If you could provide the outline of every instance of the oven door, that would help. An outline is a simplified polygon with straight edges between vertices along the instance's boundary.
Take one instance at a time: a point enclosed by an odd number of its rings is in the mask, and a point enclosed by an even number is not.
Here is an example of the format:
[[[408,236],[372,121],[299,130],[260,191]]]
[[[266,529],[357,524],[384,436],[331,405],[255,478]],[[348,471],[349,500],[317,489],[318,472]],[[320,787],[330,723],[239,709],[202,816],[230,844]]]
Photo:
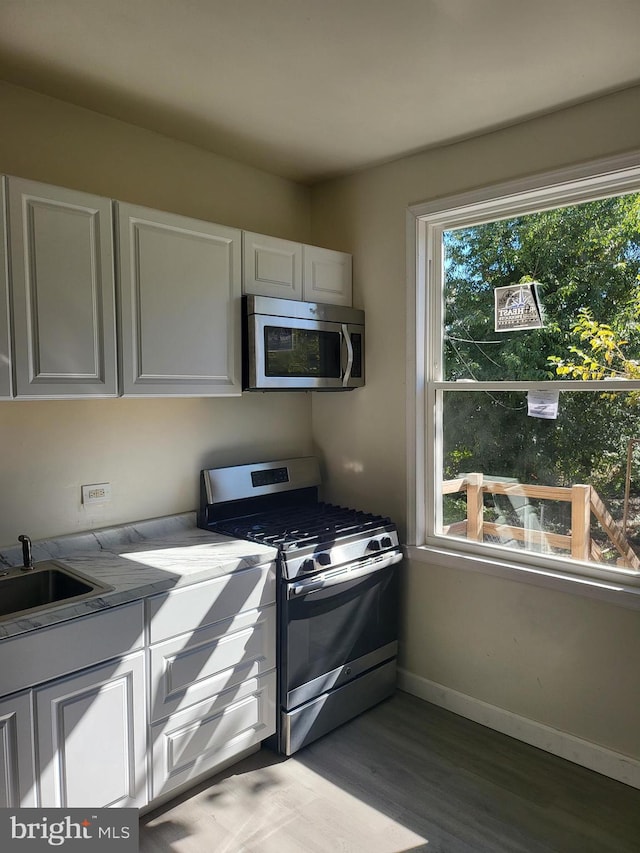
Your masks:
[[[295,318],[283,318],[253,313],[247,317],[245,355],[247,359],[246,390],[320,390],[324,389],[347,390],[364,384],[363,363],[364,341],[364,326]]]
[[[337,569],[293,583],[282,583],[280,635],[280,701],[282,709],[291,710],[315,697],[341,686],[395,656],[397,649],[398,601],[398,573],[396,564],[403,558],[399,551],[365,559],[342,569]]]

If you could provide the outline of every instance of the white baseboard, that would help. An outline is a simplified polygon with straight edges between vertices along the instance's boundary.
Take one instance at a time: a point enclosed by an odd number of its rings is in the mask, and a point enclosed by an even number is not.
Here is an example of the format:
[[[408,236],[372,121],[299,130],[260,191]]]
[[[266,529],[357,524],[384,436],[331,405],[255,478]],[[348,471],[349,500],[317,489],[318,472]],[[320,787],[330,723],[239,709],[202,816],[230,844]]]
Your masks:
[[[398,669],[398,687],[411,694],[497,731],[636,788],[640,788],[640,761],[518,715],[409,672],[403,669]]]

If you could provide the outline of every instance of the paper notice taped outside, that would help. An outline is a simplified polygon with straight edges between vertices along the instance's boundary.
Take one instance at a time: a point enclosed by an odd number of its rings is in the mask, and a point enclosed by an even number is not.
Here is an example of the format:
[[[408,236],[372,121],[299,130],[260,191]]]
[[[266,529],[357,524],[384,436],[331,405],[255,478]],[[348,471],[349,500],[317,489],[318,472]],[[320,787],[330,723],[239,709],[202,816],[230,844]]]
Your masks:
[[[527,395],[528,409],[528,416],[546,419],[557,419],[558,414],[559,396],[559,391],[529,391]]]

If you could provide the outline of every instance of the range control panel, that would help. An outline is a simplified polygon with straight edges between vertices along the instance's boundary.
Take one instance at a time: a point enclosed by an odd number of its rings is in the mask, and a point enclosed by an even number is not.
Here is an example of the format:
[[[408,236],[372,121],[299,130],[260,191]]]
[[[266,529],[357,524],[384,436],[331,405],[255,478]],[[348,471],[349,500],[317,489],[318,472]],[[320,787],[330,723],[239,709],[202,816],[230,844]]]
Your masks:
[[[318,459],[314,457],[301,457],[252,464],[202,470],[201,474],[204,485],[207,504],[215,504],[296,489],[301,489],[319,485],[321,481]]]
[[[265,469],[251,472],[251,479],[253,487],[260,487],[289,482],[289,472],[287,466],[271,469]]]

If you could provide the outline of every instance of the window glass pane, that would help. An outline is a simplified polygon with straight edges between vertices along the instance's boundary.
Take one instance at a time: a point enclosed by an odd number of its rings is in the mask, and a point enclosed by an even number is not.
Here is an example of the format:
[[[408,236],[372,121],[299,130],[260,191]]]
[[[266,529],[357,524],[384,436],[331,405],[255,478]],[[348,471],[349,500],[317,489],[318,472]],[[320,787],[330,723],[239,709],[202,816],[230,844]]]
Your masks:
[[[435,532],[478,541],[585,560],[614,567],[640,568],[640,466],[640,392],[560,392],[556,417],[534,417],[529,414],[531,399],[526,392],[478,392],[442,391],[443,463],[440,497],[442,504],[442,527]],[[553,406],[544,413],[554,415]]]
[[[606,376],[640,377],[640,332],[640,194],[635,193],[444,232],[444,379],[506,380],[597,379]]]

